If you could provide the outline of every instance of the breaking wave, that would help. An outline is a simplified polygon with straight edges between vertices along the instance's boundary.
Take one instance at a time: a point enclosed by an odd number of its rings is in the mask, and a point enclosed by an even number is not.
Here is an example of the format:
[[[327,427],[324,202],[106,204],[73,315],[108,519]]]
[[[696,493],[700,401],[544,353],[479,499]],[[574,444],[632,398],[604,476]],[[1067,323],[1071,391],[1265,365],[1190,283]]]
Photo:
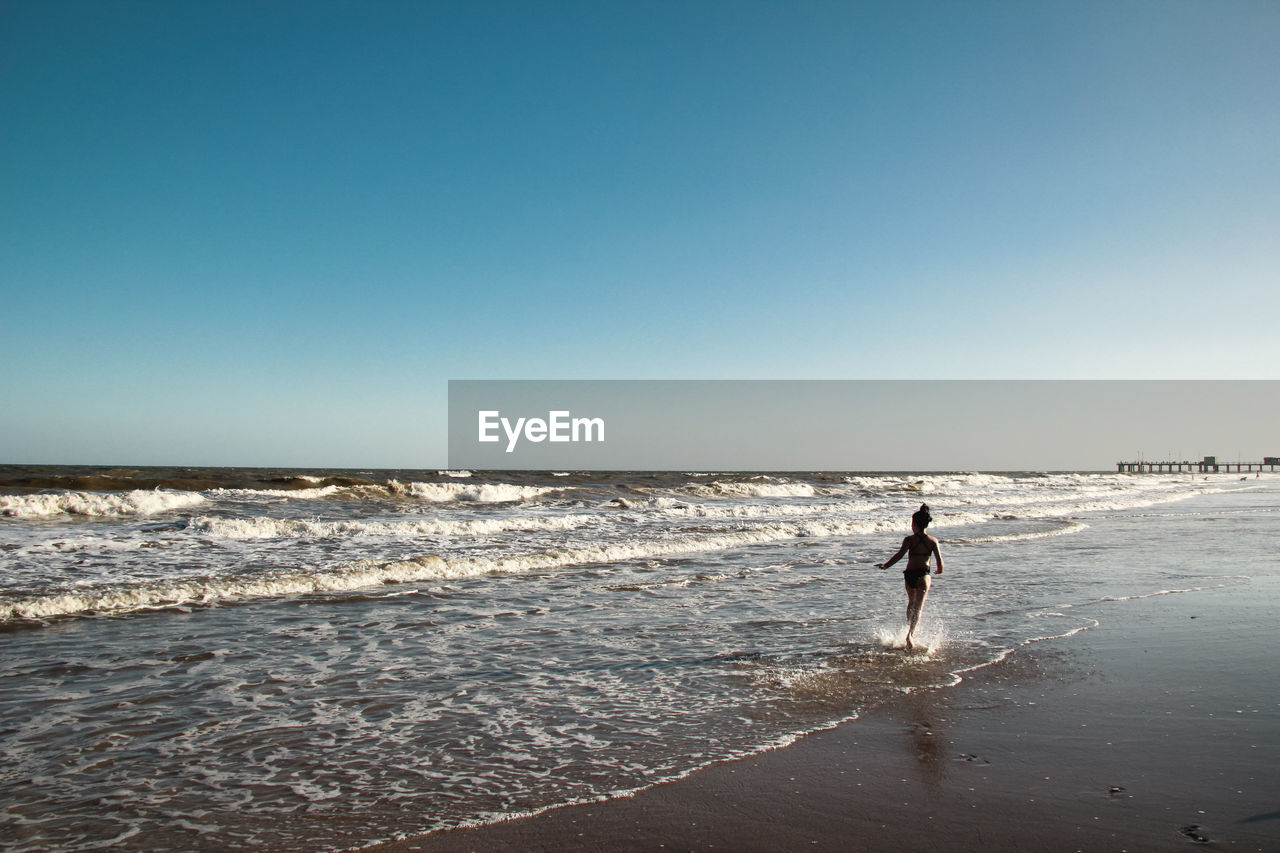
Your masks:
[[[363,536],[400,537],[430,535],[453,536],[480,536],[512,531],[530,532],[539,531],[566,531],[602,522],[606,519],[600,515],[575,514],[561,516],[450,520],[428,519],[392,522],[359,520],[336,520],[332,521],[284,519],[261,516],[238,518],[199,516],[191,518],[186,526],[188,530],[230,539],[325,538]]]
[[[0,600],[0,623],[17,619],[30,620],[89,613],[116,613],[144,609],[189,605],[206,606],[229,601],[299,594],[339,594],[387,584],[458,579],[491,573],[512,574],[594,564],[670,557],[683,554],[712,552],[802,537],[816,538],[882,532],[892,524],[886,521],[818,521],[814,520],[760,525],[649,541],[603,544],[596,546],[490,557],[423,555],[404,560],[358,560],[323,571],[285,570],[264,573],[138,583],[120,587],[78,590]]]
[[[814,497],[818,492],[812,484],[799,482],[761,481],[730,481],[718,480],[707,484],[692,484],[683,488],[686,493],[706,497],[746,498],[757,497]]]
[[[282,489],[221,488],[210,490],[209,494],[218,499],[252,499],[264,497],[271,497],[292,500],[314,500],[332,497],[346,491],[347,487],[332,484],[312,488]]]
[[[526,501],[560,489],[551,487],[528,486],[500,483],[437,483],[415,482],[403,483],[391,479],[385,487],[390,494],[437,502],[456,502],[505,503]]]
[[[29,519],[71,516],[114,518],[125,516],[144,516],[196,506],[207,502],[204,495],[193,492],[139,489],[124,493],[63,492],[50,494],[0,495],[0,516]]]

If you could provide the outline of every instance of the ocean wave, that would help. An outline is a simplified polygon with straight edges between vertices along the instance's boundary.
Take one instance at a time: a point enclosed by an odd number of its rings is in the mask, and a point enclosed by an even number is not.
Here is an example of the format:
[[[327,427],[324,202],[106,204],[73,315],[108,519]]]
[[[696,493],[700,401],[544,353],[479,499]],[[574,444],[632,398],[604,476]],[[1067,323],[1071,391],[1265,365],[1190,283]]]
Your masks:
[[[885,488],[898,492],[918,492],[928,494],[974,493],[986,489],[1003,489],[1016,484],[1016,480],[1004,474],[955,473],[957,474],[922,474],[905,478],[885,478],[877,485],[868,478],[846,478],[845,482],[865,488]]]
[[[1150,492],[1120,493],[1105,497],[1101,495],[1078,495],[1059,502],[1041,504],[1027,502],[1018,507],[1018,516],[1024,518],[1047,518],[1088,513],[1102,513],[1130,510],[1185,500],[1195,496],[1216,491],[1213,487],[1175,492],[1154,493]]]
[[[387,491],[395,495],[437,502],[513,503],[527,501],[560,489],[554,487],[528,486],[500,483],[438,483],[416,482],[402,483],[396,480],[389,480],[386,485]]]
[[[703,497],[747,498],[754,497],[768,498],[781,497],[814,497],[818,492],[812,484],[800,482],[776,481],[746,481],[718,480],[707,484],[691,484],[681,489],[686,493]]]
[[[763,518],[784,516],[826,516],[864,513],[881,508],[881,504],[866,501],[796,504],[714,504],[690,503],[663,496],[646,500],[630,500],[618,499],[614,502],[626,508],[638,509],[651,508],[661,515],[676,518],[690,517],[731,519],[736,518]]]
[[[512,531],[566,531],[607,521],[603,515],[572,514],[559,516],[448,520],[421,520],[386,522],[381,521],[339,520],[327,521],[271,518],[262,516],[235,518],[211,516],[197,516],[188,520],[187,529],[221,538],[240,539],[371,537],[400,537],[429,535],[448,536],[480,536]]]
[[[265,488],[219,488],[210,490],[206,493],[216,500],[251,500],[263,498],[272,498],[288,500],[319,500],[338,496],[369,499],[410,498],[434,502],[511,503],[527,501],[560,489],[548,486],[524,486],[501,483],[441,482],[402,482],[392,479],[382,483],[330,484],[308,488],[283,489]],[[461,471],[455,472],[441,471],[440,475],[463,481],[471,476],[471,472]]]
[[[230,601],[307,594],[342,594],[387,584],[456,580],[486,574],[517,574],[601,563],[613,563],[728,550],[796,538],[815,538],[885,532],[893,523],[884,520],[838,521],[810,520],[739,527],[648,541],[612,543],[580,548],[505,555],[445,557],[433,554],[392,561],[364,559],[317,571],[287,570],[255,574],[144,582],[109,588],[93,588],[0,599],[0,624],[17,620],[34,620],[91,613],[114,613],[178,606],[207,606]]]
[[[218,500],[252,499],[264,497],[270,497],[294,500],[313,500],[331,497],[350,487],[331,484],[309,488],[287,489],[218,488],[210,490],[206,493]],[[299,477],[299,479],[319,479],[317,478],[305,478]]]
[[[0,516],[28,519],[73,516],[112,518],[126,516],[149,515],[196,506],[206,502],[206,496],[193,492],[138,489],[125,493],[62,492],[49,494],[0,495]]]
[[[1080,532],[1088,528],[1086,523],[1074,521],[1066,521],[1062,525],[1049,530],[1033,531],[1009,534],[972,537],[958,537],[954,539],[948,540],[948,544],[987,544],[1018,541],[1052,537]]]

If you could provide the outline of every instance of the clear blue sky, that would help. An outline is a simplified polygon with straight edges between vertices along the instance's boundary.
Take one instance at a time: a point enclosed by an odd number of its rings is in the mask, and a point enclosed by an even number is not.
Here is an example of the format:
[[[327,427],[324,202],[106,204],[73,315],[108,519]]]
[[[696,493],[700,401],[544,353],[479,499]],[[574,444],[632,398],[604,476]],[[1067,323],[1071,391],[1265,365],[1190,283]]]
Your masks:
[[[169,2],[0,0],[0,462],[438,467],[445,463],[447,378],[1277,378],[1280,252],[1280,4],[1273,0],[922,2]]]

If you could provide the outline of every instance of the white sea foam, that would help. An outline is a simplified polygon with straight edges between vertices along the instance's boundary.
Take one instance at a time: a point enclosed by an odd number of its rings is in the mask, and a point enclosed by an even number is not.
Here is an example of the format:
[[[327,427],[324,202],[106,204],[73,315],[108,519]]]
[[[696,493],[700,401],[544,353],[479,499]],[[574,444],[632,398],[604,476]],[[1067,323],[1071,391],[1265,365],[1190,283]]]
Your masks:
[[[816,504],[762,504],[740,503],[713,504],[691,503],[668,497],[658,497],[645,501],[628,502],[626,506],[630,508],[651,508],[666,516],[673,517],[722,518],[759,518],[797,516],[819,516],[824,517],[863,514],[878,509],[881,505],[866,501],[839,502]]]
[[[1054,618],[1055,617],[1075,620],[1078,624],[1063,631],[1041,636],[1039,635],[1033,636],[1023,641],[1023,645],[1052,640],[1068,638],[1082,632],[1096,627],[1101,623],[1097,620],[1085,617],[1076,617],[1061,613],[1048,611],[1029,614],[1028,619]],[[1080,618],[1084,618],[1086,621],[1080,622]]]
[[[131,586],[123,571],[116,575],[126,587],[118,599],[114,590],[65,594],[68,585],[102,577],[65,543],[41,558],[44,567],[67,566],[63,581],[48,584],[49,592],[16,599],[17,587],[0,610],[0,619],[26,614],[49,615],[307,592],[340,592],[378,583],[555,569],[572,565],[662,558],[682,553],[706,553],[802,537],[814,539],[900,532],[905,524],[894,498],[813,501],[819,490],[809,483],[773,477],[735,481],[722,474],[708,484],[694,484],[586,512],[559,514],[549,505],[544,516],[520,512],[519,505],[558,490],[550,486],[463,482],[436,483],[388,481],[386,486],[325,487],[297,490],[212,490],[204,495],[191,492],[72,493],[0,497],[0,509],[13,516],[36,518],[70,514],[112,516],[144,515],[221,500],[350,497],[358,501],[369,489],[386,497],[390,493],[438,504],[486,504],[484,518],[451,517],[458,509],[441,505],[438,518],[393,517],[389,520],[343,516],[348,510],[334,502],[337,519],[202,514],[187,521],[185,529],[218,540],[303,540],[380,539],[396,542],[427,536],[460,539],[457,549],[448,541],[430,545],[439,555],[400,562],[376,545],[367,564],[336,563],[351,556],[331,549],[298,555],[296,572],[228,578],[219,568],[198,582],[184,552],[168,549],[181,541],[175,533],[136,531],[120,538],[124,544],[106,550],[146,552],[146,568],[133,577],[167,577],[151,586]],[[999,475],[929,475],[939,488],[969,489],[971,500],[936,502],[937,530],[953,530],[957,542],[982,543],[1038,539],[1085,529],[1073,515],[1167,502],[1217,488],[1212,484],[1083,475],[1012,478]],[[591,539],[581,535],[551,551],[535,539],[514,536],[478,557],[465,541],[511,533],[553,534],[596,529]],[[1011,527],[1010,532],[964,537],[966,526],[1002,520],[1058,519],[1061,524],[1048,530]],[[906,482],[898,477],[849,478],[856,491],[836,485],[834,495],[863,495],[869,486]],[[704,489],[708,501],[688,502],[677,495]],[[694,529],[680,521],[701,518],[709,523]],[[162,546],[175,556],[156,560]],[[1047,493],[1059,502],[1038,503]],[[238,559],[257,552],[237,549]],[[1022,502],[1000,500],[1008,493]],[[635,512],[617,513],[617,505]]]
[[[213,489],[208,492],[209,497],[219,500],[255,499],[264,497],[281,498],[292,500],[314,500],[332,497],[345,491],[347,487],[334,485],[320,487],[296,489],[243,489],[239,488],[231,489],[223,488]]]
[[[42,596],[26,596],[0,601],[0,621],[51,617],[90,612],[117,612],[185,604],[206,605],[228,600],[306,594],[351,592],[384,584],[457,579],[485,574],[512,574],[599,563],[612,563],[720,551],[802,537],[816,538],[881,532],[893,524],[887,520],[843,521],[810,520],[762,525],[661,539],[656,541],[618,542],[586,547],[494,556],[456,556],[425,555],[403,560],[384,561],[363,559],[321,571],[291,570],[255,574],[141,583],[112,588],[65,591]]]
[[[1209,489],[1197,489],[1175,492],[1165,492],[1115,493],[1108,497],[1100,495],[1078,495],[1064,501],[1053,503],[1039,503],[1025,502],[1017,504],[1019,517],[1030,518],[1044,518],[1087,513],[1102,513],[1124,511],[1180,501],[1215,490]]]
[[[693,484],[685,487],[684,491],[694,495],[709,497],[749,498],[754,497],[772,498],[777,497],[810,497],[818,493],[810,483],[763,480],[758,481],[714,481],[708,484]]]
[[[924,480],[918,477],[906,478],[895,476],[885,476],[849,476],[844,479],[844,484],[854,486],[865,491],[884,492],[921,492],[924,485]]]
[[[945,622],[938,618],[932,617],[921,622],[913,636],[913,644],[917,653],[931,654],[942,648],[948,639],[948,630]],[[874,631],[875,642],[883,649],[905,649],[908,627],[904,624],[891,627],[883,625],[877,627]]]
[[[197,492],[154,490],[135,490],[125,493],[64,492],[23,495],[0,495],[0,516],[19,518],[49,518],[67,515],[105,518],[140,515],[145,516],[199,505],[206,502],[206,498]]]
[[[455,502],[503,503],[528,501],[549,492],[557,491],[554,487],[527,486],[499,483],[437,483],[415,482],[403,483],[391,479],[385,488],[392,494],[436,502]]]
[[[480,536],[512,531],[565,531],[606,521],[605,517],[590,513],[539,517],[511,517],[453,520],[427,519],[404,521],[334,520],[330,521],[276,518],[260,516],[241,518],[199,516],[191,518],[187,526],[190,530],[230,539],[374,537],[407,537],[428,535],[459,536]]]
[[[1203,591],[1207,589],[1222,589],[1226,584],[1217,584],[1219,585],[1172,589],[1163,589],[1152,592],[1125,596],[1110,596],[1104,597],[1099,601],[1115,601],[1119,602],[1157,597],[1161,596],[1183,594]],[[1235,580],[1240,576],[1224,576]]]
[[[970,537],[961,537],[950,541],[954,544],[986,544],[1030,540],[1077,533],[1086,529],[1090,526],[1082,522],[1068,521],[1057,527],[1048,530],[1024,532],[1011,534]]]

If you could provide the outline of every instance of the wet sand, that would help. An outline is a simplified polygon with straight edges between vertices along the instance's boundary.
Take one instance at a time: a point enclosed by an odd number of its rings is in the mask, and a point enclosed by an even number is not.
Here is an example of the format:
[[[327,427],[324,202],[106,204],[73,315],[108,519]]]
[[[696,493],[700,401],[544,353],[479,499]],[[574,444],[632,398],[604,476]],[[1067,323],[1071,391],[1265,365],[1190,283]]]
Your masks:
[[[1166,595],[1091,608],[1100,626],[1073,637],[1027,645],[1002,662],[971,674],[959,687],[908,694],[837,728],[810,735],[790,747],[714,767],[622,799],[551,810],[535,816],[412,839],[375,849],[439,851],[680,850],[1184,851],[1200,845],[1235,850],[1280,851],[1280,666],[1274,653],[1280,634],[1271,611],[1280,586],[1270,578],[1204,592]]]

